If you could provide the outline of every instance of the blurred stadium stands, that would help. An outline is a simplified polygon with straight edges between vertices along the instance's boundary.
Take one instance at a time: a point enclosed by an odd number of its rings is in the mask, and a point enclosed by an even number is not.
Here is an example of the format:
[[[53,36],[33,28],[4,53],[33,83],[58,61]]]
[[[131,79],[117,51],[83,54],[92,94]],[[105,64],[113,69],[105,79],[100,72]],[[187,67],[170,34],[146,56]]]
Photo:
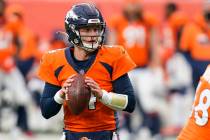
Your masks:
[[[49,39],[53,29],[58,28],[64,28],[64,18],[67,11],[71,6],[72,4],[82,2],[86,2],[88,1],[86,0],[29,0],[31,1],[25,0],[6,0],[10,3],[17,3],[21,4],[24,8],[25,14],[25,20],[28,26],[39,35],[42,37],[47,38]],[[193,17],[192,13],[196,13],[201,11],[202,0],[147,0],[140,0],[145,10],[147,10],[153,12],[157,16],[159,20],[163,20],[164,6],[167,2],[172,1],[176,2],[180,7],[180,9],[188,14],[188,16]],[[111,15],[113,15],[121,12],[119,11],[122,10],[123,2],[127,0],[89,0],[88,2],[92,2],[96,4],[102,12],[107,22],[109,21],[110,14]]]

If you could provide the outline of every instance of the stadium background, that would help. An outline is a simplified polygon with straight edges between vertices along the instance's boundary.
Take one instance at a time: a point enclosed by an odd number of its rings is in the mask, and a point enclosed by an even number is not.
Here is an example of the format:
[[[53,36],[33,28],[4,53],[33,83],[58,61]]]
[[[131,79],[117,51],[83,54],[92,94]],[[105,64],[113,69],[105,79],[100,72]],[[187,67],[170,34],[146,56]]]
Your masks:
[[[87,1],[81,0],[29,0],[31,1],[25,0],[8,0],[9,3],[16,3],[21,4],[24,8],[25,23],[34,31],[42,37],[47,38],[49,38],[51,33],[54,29],[57,29],[64,28],[64,18],[67,11],[70,7],[72,4],[80,2],[92,2],[96,4],[102,12],[106,21],[110,21],[109,20],[110,15],[114,15],[115,14],[120,13],[124,4],[126,4],[122,2],[127,0],[91,0]],[[146,11],[150,11],[156,15],[160,21],[163,19],[164,7],[164,5],[168,2],[172,1],[177,3],[179,6],[181,11],[183,11],[190,17],[194,16],[193,15],[192,13],[196,13],[201,12],[202,4],[202,0],[148,0],[140,0],[143,6],[143,7]]]
[[[115,14],[120,13],[123,7],[126,3],[125,0],[92,0],[87,1],[81,0],[9,0],[5,1],[9,4],[17,4],[22,6],[23,14],[25,23],[37,36],[43,40],[49,40],[52,38],[54,31],[60,30],[64,30],[64,18],[67,11],[71,6],[73,4],[81,2],[90,2],[95,3],[102,12],[106,21],[108,26],[109,26],[110,17]],[[20,135],[14,131],[12,133],[8,131],[13,125],[15,121],[12,116],[16,116],[9,109],[5,111],[0,111],[6,114],[0,119],[0,139],[5,140],[10,140],[15,137],[21,140],[43,140],[47,139],[56,140],[60,140],[61,136],[62,122],[62,115],[61,113],[57,116],[48,122],[41,117],[40,110],[32,103],[28,105],[29,109],[29,124],[34,134],[31,136]],[[185,12],[189,19],[192,19],[195,13],[201,13],[202,9],[203,0],[139,0],[143,6],[144,11],[148,11],[154,14],[160,24],[163,22],[164,10],[165,5],[169,2],[175,2],[179,7],[180,11]],[[163,139],[170,140],[174,140],[177,136],[172,134],[172,135],[167,136]],[[134,118],[134,127],[135,125],[135,121],[139,121],[139,118]],[[129,139],[126,134],[123,140]],[[191,98],[189,100],[190,104],[191,104]],[[147,133],[145,130],[145,136]],[[134,116],[136,115],[134,112]]]

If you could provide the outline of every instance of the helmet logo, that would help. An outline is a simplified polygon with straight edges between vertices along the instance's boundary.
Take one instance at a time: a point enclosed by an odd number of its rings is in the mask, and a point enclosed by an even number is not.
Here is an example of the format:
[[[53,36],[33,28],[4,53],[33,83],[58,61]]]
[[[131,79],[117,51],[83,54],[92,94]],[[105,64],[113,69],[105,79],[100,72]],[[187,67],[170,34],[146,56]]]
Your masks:
[[[73,10],[71,10],[68,12],[67,13],[66,19],[71,18],[74,20],[77,20],[78,19],[78,15],[75,14]]]

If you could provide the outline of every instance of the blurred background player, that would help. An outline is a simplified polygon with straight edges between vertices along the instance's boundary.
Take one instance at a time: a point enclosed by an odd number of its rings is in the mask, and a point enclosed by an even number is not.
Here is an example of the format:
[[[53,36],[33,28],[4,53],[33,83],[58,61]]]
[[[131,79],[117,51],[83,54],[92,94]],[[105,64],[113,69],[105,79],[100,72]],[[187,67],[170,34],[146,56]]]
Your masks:
[[[156,46],[155,42],[157,41],[156,31],[158,30],[156,29],[158,21],[154,15],[144,10],[141,4],[138,0],[129,0],[124,2],[123,10],[120,15],[114,15],[114,17],[110,22],[110,30],[108,38],[108,43],[113,44],[118,44],[123,45],[132,59],[136,64],[137,68],[129,73],[133,85],[135,90],[138,101],[137,100],[139,110],[138,110],[143,118],[143,125],[150,129],[152,137],[160,132],[160,121],[159,114],[155,108],[157,108],[156,105],[148,105],[148,99],[150,103],[152,99],[156,100],[153,95],[154,95],[154,90],[150,90],[153,86],[155,87],[161,84],[162,71],[159,67],[159,61],[156,52]],[[126,126],[129,132],[129,133],[133,132],[131,125],[131,119],[129,114],[124,114],[125,118]],[[147,84],[151,79],[155,84],[151,85]],[[158,79],[155,81],[149,77],[153,77],[153,79]],[[162,92],[161,86],[159,86]]]
[[[192,76],[194,89],[196,88],[199,80],[199,78],[205,70],[205,69],[210,62],[210,4],[209,0],[205,0],[207,1],[204,1],[201,14],[195,14],[193,21],[189,23],[184,27],[181,39],[181,43],[180,47],[192,68]]]
[[[8,94],[6,95],[2,95],[2,97],[10,97],[9,105],[12,106],[17,114],[17,122],[15,127],[11,130],[10,130],[12,133],[16,131],[21,131],[27,134],[31,135],[31,132],[28,125],[27,111],[26,107],[28,103],[29,101],[30,103],[30,96],[26,88],[25,82],[23,77],[22,75],[16,66],[15,59],[14,61],[14,56],[17,50],[16,49],[16,45],[14,42],[14,37],[11,31],[8,27],[8,25],[7,20],[5,16],[6,4],[5,2],[1,0],[0,2],[1,8],[0,6],[1,16],[1,22],[0,29],[1,27],[0,34],[0,64],[0,75],[1,81],[0,79],[1,94]]]
[[[104,20],[99,10],[94,5],[86,3],[82,3],[71,6],[73,7],[66,13],[65,22],[66,34],[67,32],[69,41],[73,44],[64,49],[52,50],[43,56],[38,72],[38,76],[45,82],[44,90],[40,100],[42,115],[47,119],[57,114],[63,105],[64,111],[64,132],[67,140],[77,140],[83,137],[86,137],[93,140],[103,139],[104,140],[112,140],[113,137],[118,128],[117,111],[122,111],[133,112],[135,105],[135,99],[132,86],[129,79],[127,72],[135,67],[135,63],[130,58],[124,49],[119,46],[103,46],[103,42],[106,25]],[[73,76],[81,71],[81,70],[85,72],[85,82],[87,86],[89,86],[92,94],[88,107],[78,115],[72,114],[67,105],[65,98],[66,90],[70,87],[73,80]],[[112,55],[116,56],[114,59]]]
[[[191,103],[192,95],[192,91],[190,94],[189,90],[192,89],[191,76],[191,68],[184,56],[180,52],[180,48],[179,46],[183,28],[188,21],[186,14],[179,9],[179,4],[172,2],[168,2],[170,3],[166,3],[165,8],[164,20],[161,26],[160,31],[161,35],[160,36],[160,44],[158,52],[160,55],[161,63],[163,67],[165,80],[165,84],[168,94],[166,97],[170,108],[169,113],[165,116],[171,116],[169,122],[165,123],[165,128],[161,130],[163,135],[177,135],[184,124],[187,115],[186,111],[183,111],[183,107],[188,108]],[[180,66],[181,67],[177,67],[177,65]]]
[[[25,77],[26,77],[32,66],[39,52],[38,53],[38,48],[35,36],[35,34],[25,25],[24,20],[24,14],[23,7],[20,5],[14,4],[7,7],[6,14],[5,14],[7,21],[7,25],[13,34],[14,38],[14,42],[16,46],[16,50],[15,59],[17,66],[23,75]]]
[[[185,126],[182,130],[177,139],[178,140],[193,140],[198,139],[205,140],[209,139],[209,130],[210,124],[209,119],[210,111],[209,113],[210,101],[210,65],[209,65],[203,75],[201,76],[200,81],[198,85],[196,90],[194,102],[192,108],[191,114]]]
[[[138,0],[129,0],[124,2],[124,6],[121,15],[114,15],[109,24],[110,31],[110,35],[108,38],[108,43],[113,44],[115,43],[123,45],[127,51],[138,67],[144,67],[148,66],[148,64],[152,63],[150,60],[153,55],[154,44],[155,28],[154,28],[157,23],[157,19],[150,13],[143,11],[143,7],[142,6]]]

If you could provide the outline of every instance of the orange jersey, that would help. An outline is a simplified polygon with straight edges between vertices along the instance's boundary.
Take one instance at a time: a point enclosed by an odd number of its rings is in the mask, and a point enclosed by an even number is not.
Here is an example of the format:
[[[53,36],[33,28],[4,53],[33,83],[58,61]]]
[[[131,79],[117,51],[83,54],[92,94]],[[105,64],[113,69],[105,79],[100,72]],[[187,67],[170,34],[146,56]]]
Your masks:
[[[162,64],[166,65],[165,64],[171,57],[174,53],[175,47],[176,47],[175,42],[176,44],[174,33],[172,29],[166,21],[163,25],[162,24],[160,30],[161,46],[157,49],[159,49],[158,51]]]
[[[23,26],[19,27],[17,28],[19,28],[18,35],[17,34],[19,43],[17,45],[16,43],[17,49],[17,55],[20,60],[26,60],[31,58],[32,57],[36,57],[37,52],[38,54],[38,49],[36,40],[35,36],[27,27]]]
[[[180,29],[182,27],[188,22],[188,18],[183,12],[177,11],[175,12],[170,16],[168,21],[171,27],[176,34]]]
[[[189,51],[192,57],[193,58],[197,60],[202,60],[206,61],[210,60],[210,31],[207,26],[202,16],[198,16],[195,22],[187,24],[183,31],[183,33],[181,39],[181,44],[180,46],[181,50],[185,51]]]
[[[92,64],[86,72],[85,75],[94,79],[99,85],[103,89],[109,92],[113,90],[112,86],[112,82],[135,67],[134,62],[130,58],[127,53],[122,47],[116,46],[111,47],[107,46],[104,46],[99,49],[95,59],[93,60]],[[106,130],[116,130],[116,112],[109,108],[104,105],[93,96],[92,96],[90,100],[89,106],[79,115],[73,115],[68,108],[65,101],[63,105],[64,111],[64,119],[65,129],[76,132],[90,132]],[[50,51],[44,55],[38,72],[38,76],[43,80],[54,85],[61,86],[69,76],[73,75],[79,71],[75,65],[72,57],[70,52],[70,48],[65,48],[63,49]]]
[[[13,56],[14,55],[16,50],[13,44],[12,45],[13,38],[12,33],[6,30],[5,26],[1,28],[0,29],[0,69],[4,70],[5,71],[9,71],[14,67],[14,63]]]
[[[115,18],[110,22],[110,26],[116,33],[116,43],[121,45],[124,46],[130,56],[137,66],[144,66],[148,64],[150,55],[149,48],[149,40],[150,28],[155,25],[153,25],[154,20],[152,20],[151,16],[144,16],[144,21],[136,21],[132,23],[130,23],[122,16],[120,16]]]
[[[161,53],[160,51],[161,58],[164,64],[170,57],[171,57],[178,46],[179,42],[178,34],[184,26],[187,23],[188,19],[185,15],[184,13],[178,11],[176,12],[175,12],[167,19],[166,20],[161,26],[160,31],[161,44],[162,48]]]
[[[22,40],[23,41],[22,48],[20,48],[19,57],[21,60],[25,60],[35,56],[38,50],[36,44],[37,46],[37,43],[35,39],[35,37],[31,31],[30,31],[26,28],[22,29],[22,30],[20,34],[20,37]]]
[[[14,37],[14,41],[17,49],[16,56],[18,56],[18,59],[23,60],[23,61],[29,59],[36,56],[38,52],[39,54],[36,40],[35,35],[28,27],[26,27],[22,18],[19,18],[24,15],[23,14],[22,7],[19,5],[10,5],[6,10],[5,16],[7,20],[7,23],[6,28],[12,32]],[[15,15],[19,13],[20,17],[19,16]]]
[[[194,101],[192,113],[187,123],[179,135],[177,140],[207,140],[209,139],[210,131],[210,65],[209,65],[206,70],[202,77],[201,76],[200,82],[196,90],[195,100]]]

